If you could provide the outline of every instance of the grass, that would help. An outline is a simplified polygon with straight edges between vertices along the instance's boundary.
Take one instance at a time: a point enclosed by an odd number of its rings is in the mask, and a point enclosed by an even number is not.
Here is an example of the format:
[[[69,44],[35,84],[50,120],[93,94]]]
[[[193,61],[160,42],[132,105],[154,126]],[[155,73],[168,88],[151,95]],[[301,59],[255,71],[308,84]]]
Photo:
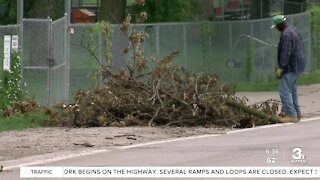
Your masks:
[[[33,128],[44,127],[45,125],[43,121],[43,120],[48,116],[42,113],[30,113],[28,114],[23,114],[25,115],[19,114],[9,117],[1,117],[0,120],[0,132],[6,131],[17,130],[22,130],[28,128]]]
[[[307,85],[320,83],[320,70],[315,71],[310,73],[303,74],[300,78],[299,83],[299,85]]]
[[[97,4],[97,0],[82,0],[82,4],[85,5],[96,5]]]
[[[247,82],[237,83],[237,87],[236,91],[244,92],[255,91],[278,91],[279,84],[279,80],[275,80],[277,79],[271,81],[255,82]],[[310,73],[304,73],[299,79],[299,85],[307,85],[320,83],[320,70],[315,71]]]

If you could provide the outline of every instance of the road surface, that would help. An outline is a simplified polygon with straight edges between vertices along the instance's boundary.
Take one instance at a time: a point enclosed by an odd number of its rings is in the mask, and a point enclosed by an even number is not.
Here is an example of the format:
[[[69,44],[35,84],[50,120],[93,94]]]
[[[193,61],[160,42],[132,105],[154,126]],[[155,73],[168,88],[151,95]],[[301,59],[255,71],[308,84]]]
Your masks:
[[[153,143],[148,143],[134,146],[122,147],[116,150],[104,152],[57,161],[35,166],[61,166],[65,167],[72,166],[97,167],[104,166],[102,167],[125,166],[143,166],[147,167],[164,166],[246,166],[285,166],[289,167],[296,166],[313,166],[320,167],[320,118],[314,118],[295,124],[279,124],[235,131],[232,131],[227,134],[185,138]],[[12,168],[9,171],[0,173],[0,179],[19,179],[19,169]],[[299,160],[295,160],[294,157],[299,157]]]

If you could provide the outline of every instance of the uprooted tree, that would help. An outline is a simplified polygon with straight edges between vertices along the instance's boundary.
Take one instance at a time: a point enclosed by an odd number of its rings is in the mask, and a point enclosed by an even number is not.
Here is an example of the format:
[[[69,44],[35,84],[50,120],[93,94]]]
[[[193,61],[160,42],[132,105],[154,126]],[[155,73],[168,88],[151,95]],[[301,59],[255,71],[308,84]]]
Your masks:
[[[177,49],[161,59],[157,59],[146,56],[141,45],[148,36],[145,32],[137,31],[130,26],[131,17],[127,16],[120,28],[130,42],[130,46],[124,49],[124,53],[132,53],[132,58],[131,62],[127,64],[126,69],[116,70],[111,67],[110,63],[101,63],[101,74],[103,81],[100,85],[88,91],[80,90],[74,96],[75,103],[70,105],[58,104],[47,111],[51,115],[48,121],[56,125],[69,126],[121,126],[140,125],[159,126],[168,125],[191,126],[201,125],[202,126],[224,126],[251,127],[254,123],[258,125],[263,124],[268,124],[277,122],[276,113],[278,107],[278,103],[274,101],[269,101],[251,106],[248,106],[245,98],[240,99],[235,96],[235,89],[233,84],[221,84],[217,75],[213,74],[197,73],[193,73],[182,67],[173,63],[175,57],[180,53]],[[105,27],[103,32],[108,34],[108,27]]]

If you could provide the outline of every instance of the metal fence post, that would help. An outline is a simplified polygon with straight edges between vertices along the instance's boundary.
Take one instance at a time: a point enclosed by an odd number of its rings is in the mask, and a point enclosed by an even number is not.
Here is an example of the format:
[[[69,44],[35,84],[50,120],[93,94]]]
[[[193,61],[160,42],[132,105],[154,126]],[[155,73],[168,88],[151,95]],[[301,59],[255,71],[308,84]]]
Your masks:
[[[24,4],[24,0],[17,0],[17,24],[20,24],[22,21],[23,16],[23,12],[24,6],[23,8]]]
[[[24,7],[24,0],[17,0],[17,24],[19,24],[19,28],[18,41],[18,51],[20,54],[21,60],[23,57],[23,19],[24,11],[23,13]],[[21,66],[21,73],[23,79],[23,66]]]
[[[225,0],[222,0],[222,6],[223,4],[222,9],[222,20],[224,21],[225,20],[224,16],[225,18]],[[220,0],[220,2],[221,2],[221,1]]]
[[[157,58],[160,57],[160,44],[159,29],[159,25],[157,25],[155,26],[156,30],[156,52]]]
[[[47,89],[48,95],[47,100],[48,106],[51,106],[51,67],[50,60],[53,59],[53,33],[52,20],[51,18],[49,23],[48,38],[48,68],[47,85],[48,91]]]
[[[231,57],[235,56],[234,55],[233,53],[234,53],[233,45],[232,32],[232,23],[230,22],[228,22],[229,28],[228,27],[229,33],[228,31],[229,39],[229,46]],[[231,77],[232,79],[230,80],[234,81],[234,68],[232,68],[231,71]],[[232,61],[233,61],[233,59],[229,59]]]
[[[187,37],[186,24],[183,24],[183,43],[184,55],[183,53],[184,57],[184,65],[186,69],[187,67]]]
[[[305,21],[309,24],[305,27],[308,27],[308,39],[307,37],[308,41],[307,40],[308,44],[308,50],[307,54],[308,53],[307,57],[308,57],[310,61],[314,61],[312,62],[310,62],[310,67],[309,71],[316,70],[317,66],[316,61],[312,56],[312,50],[311,52],[312,47],[312,43],[311,30],[310,21]],[[309,16],[311,16],[308,12],[306,15],[309,20],[312,18]]]
[[[264,1],[260,0],[260,17],[262,20],[263,16],[263,2]]]
[[[66,103],[69,103],[69,99],[70,79],[70,32],[71,14],[71,0],[65,0],[65,12],[66,18],[65,35],[65,59],[66,63],[65,78],[65,99]]]

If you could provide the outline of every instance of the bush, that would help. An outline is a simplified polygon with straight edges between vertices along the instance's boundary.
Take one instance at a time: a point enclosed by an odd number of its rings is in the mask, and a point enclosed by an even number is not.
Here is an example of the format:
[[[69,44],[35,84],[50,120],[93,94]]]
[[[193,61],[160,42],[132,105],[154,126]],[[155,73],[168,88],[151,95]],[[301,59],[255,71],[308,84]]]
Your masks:
[[[11,62],[12,63],[11,70],[4,70],[3,75],[3,79],[0,88],[0,96],[1,100],[0,105],[0,110],[2,113],[4,109],[8,106],[13,104],[14,102],[23,100],[25,96],[25,94],[22,87],[22,81],[21,66],[20,57],[18,53],[19,52],[13,51],[13,56]]]

